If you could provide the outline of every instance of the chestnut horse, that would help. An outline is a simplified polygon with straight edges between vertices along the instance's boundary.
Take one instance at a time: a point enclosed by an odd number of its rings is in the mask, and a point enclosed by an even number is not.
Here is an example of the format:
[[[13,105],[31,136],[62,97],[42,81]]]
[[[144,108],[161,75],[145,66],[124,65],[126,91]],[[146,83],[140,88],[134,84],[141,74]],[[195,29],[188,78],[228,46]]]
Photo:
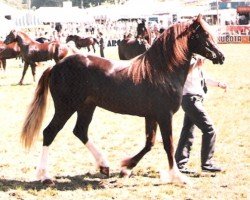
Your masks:
[[[224,63],[224,56],[217,46],[209,30],[209,26],[200,15],[195,20],[176,24],[168,28],[153,44],[146,52],[139,56],[128,61],[114,61],[91,55],[86,56],[79,54],[72,55],[64,59],[53,67],[45,70],[39,81],[33,101],[30,106],[22,129],[21,140],[26,148],[30,148],[38,135],[40,130],[45,112],[48,90],[50,90],[54,102],[55,112],[53,118],[47,127],[43,130],[43,149],[40,163],[38,167],[38,177],[43,183],[50,184],[54,184],[47,174],[47,163],[49,146],[50,146],[57,134],[72,115],[77,111],[77,121],[73,131],[74,135],[82,141],[94,156],[100,169],[101,173],[109,175],[109,166],[102,154],[88,138],[88,128],[95,110],[97,106],[116,113],[139,116],[145,118],[145,136],[146,140],[145,145],[139,153],[132,157],[126,159],[121,162],[121,176],[125,176],[129,175],[127,170],[133,169],[146,153],[150,151],[155,142],[157,125],[159,125],[163,141],[164,148],[168,157],[170,172],[170,177],[169,182],[186,183],[185,177],[178,170],[174,157],[174,151],[172,129],[172,119],[173,115],[179,108],[181,103],[183,86],[185,82],[190,66],[191,57],[195,53],[203,56],[210,60],[215,64]]]
[[[83,47],[87,47],[88,51],[90,51],[90,46],[92,46],[94,52],[96,52],[95,45],[96,44],[100,45],[99,44],[99,43],[97,39],[93,37],[86,37],[86,38],[78,36],[79,35],[68,35],[66,39],[66,43],[71,42],[69,41],[73,41],[74,42],[76,47],[79,49],[81,49]]]
[[[20,57],[20,48],[16,42],[11,43],[7,45],[2,41],[0,41],[0,69],[2,64],[2,66],[3,70],[6,70],[6,59],[10,59]]]
[[[150,46],[152,42],[151,39],[151,33],[150,28],[145,26],[145,22],[141,22],[143,23],[139,23],[137,27],[137,34],[136,38],[128,37],[124,37],[124,39],[118,42],[118,51],[119,59],[122,60],[128,60],[133,58],[145,52]]]
[[[29,37],[26,33],[19,31],[12,30],[6,37],[6,38],[4,42],[5,44],[9,44],[16,41],[20,48],[20,52],[21,56],[24,61],[24,67],[21,79],[18,84],[22,85],[23,84],[23,80],[29,65],[31,66],[32,73],[33,77],[34,82],[35,81],[36,67],[36,62],[39,62],[46,61],[54,59],[55,62],[57,62],[61,59],[65,57],[69,52],[69,48],[64,45],[62,45],[58,42],[54,41],[55,42],[49,42],[41,43],[34,40]]]

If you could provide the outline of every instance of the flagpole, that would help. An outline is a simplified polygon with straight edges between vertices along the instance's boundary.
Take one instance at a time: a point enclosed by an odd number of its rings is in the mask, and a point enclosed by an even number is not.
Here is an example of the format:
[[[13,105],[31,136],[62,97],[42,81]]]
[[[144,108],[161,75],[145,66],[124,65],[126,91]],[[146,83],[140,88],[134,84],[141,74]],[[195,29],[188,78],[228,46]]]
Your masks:
[[[219,5],[218,0],[216,0],[216,4],[217,12],[217,25],[219,25]]]

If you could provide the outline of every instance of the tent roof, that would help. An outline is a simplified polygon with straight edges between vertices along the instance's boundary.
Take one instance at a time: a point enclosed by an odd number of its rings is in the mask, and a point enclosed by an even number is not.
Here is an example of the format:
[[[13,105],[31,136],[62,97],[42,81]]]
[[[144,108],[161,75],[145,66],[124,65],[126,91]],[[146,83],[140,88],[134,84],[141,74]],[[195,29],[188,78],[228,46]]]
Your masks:
[[[21,11],[17,9],[7,5],[1,2],[0,3],[0,15],[4,16],[7,15],[14,15],[19,13]]]
[[[90,16],[86,15],[86,14],[85,10],[81,9],[80,9],[77,7],[41,7],[35,11],[35,13],[39,18],[42,22],[82,22],[89,21],[91,20]]]

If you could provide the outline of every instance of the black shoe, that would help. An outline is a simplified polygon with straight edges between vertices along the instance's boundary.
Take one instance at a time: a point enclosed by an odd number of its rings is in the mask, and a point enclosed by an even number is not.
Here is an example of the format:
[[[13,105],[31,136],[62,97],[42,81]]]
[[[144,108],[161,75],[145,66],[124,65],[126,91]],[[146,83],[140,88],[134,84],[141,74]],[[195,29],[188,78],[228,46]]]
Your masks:
[[[188,169],[185,165],[178,165],[179,170],[181,173],[188,174],[194,174],[197,173],[193,170]]]
[[[212,165],[206,165],[202,166],[202,171],[209,172],[220,172],[223,170],[219,167],[217,166],[210,164]]]

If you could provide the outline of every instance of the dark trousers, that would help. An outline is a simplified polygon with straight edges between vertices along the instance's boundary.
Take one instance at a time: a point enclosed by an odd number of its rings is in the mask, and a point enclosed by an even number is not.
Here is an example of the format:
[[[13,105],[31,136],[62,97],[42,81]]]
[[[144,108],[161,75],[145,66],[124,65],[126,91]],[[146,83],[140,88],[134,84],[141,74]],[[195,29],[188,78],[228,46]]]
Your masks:
[[[197,126],[202,132],[201,156],[201,166],[207,165],[211,164],[211,160],[213,156],[214,152],[215,142],[216,136],[215,132],[214,127],[207,113],[204,108],[203,103],[203,98],[199,96],[195,95],[184,95],[182,102],[182,107],[185,113],[184,118],[183,126],[178,144],[175,155],[175,158],[178,165],[186,164],[188,162],[192,145],[194,141],[194,127]]]
[[[100,46],[100,56],[103,57],[104,57],[104,47],[102,46]]]

